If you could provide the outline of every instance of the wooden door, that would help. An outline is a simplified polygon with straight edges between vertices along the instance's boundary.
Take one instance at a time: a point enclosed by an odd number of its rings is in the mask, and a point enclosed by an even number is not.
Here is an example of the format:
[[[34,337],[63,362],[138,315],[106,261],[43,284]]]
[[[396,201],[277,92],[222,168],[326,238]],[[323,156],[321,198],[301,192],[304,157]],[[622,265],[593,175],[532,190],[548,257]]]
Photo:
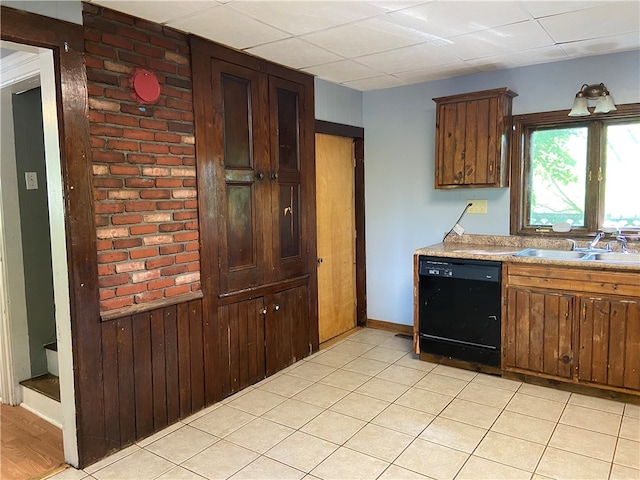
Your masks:
[[[267,312],[263,297],[243,301],[219,307],[217,334],[218,340],[217,347],[221,365],[228,366],[228,371],[225,367],[219,369],[222,380],[222,396],[225,397],[241,390],[265,378],[265,316]]]
[[[269,182],[271,186],[273,262],[273,280],[278,281],[301,276],[308,272],[306,223],[308,219],[305,210],[307,206],[303,200],[306,196],[302,190],[303,169],[310,165],[309,159],[302,159],[301,155],[309,150],[304,147],[305,137],[305,125],[302,121],[301,109],[304,105],[304,87],[300,84],[275,77],[269,77],[269,100],[271,124],[271,160],[269,176]]]
[[[217,218],[219,238],[219,249],[220,291],[224,293],[257,286],[265,281],[266,269],[270,262],[271,243],[269,219],[271,215],[270,199],[271,185],[268,179],[269,169],[269,132],[266,77],[259,72],[215,59],[212,63],[213,121],[216,134],[212,140],[215,144],[213,151],[218,152],[215,159],[215,187],[217,194]],[[202,239],[209,242],[214,239]]]
[[[305,285],[278,292],[267,297],[265,303],[266,315],[265,338],[266,360],[266,372],[267,376],[271,375],[310,354],[309,329],[309,305],[308,289]]]
[[[318,268],[318,289],[319,341],[323,342],[356,327],[355,223],[354,176],[354,152],[353,139],[323,134],[316,134],[316,193]]]
[[[580,350],[578,379],[586,381],[621,387],[636,389],[640,388],[640,347],[638,343],[640,336],[640,302],[602,298],[582,298],[579,331]]]
[[[505,367],[513,367],[565,378],[572,378],[573,352],[573,313],[574,297],[550,292],[533,292],[509,288],[507,295],[506,341],[504,342],[506,349]]]

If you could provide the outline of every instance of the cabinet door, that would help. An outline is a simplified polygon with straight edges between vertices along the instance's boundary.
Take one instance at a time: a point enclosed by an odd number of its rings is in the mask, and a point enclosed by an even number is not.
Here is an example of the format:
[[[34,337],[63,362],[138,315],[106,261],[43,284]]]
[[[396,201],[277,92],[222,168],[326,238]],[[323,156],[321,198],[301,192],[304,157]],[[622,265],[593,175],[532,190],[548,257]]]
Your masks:
[[[264,328],[266,311],[263,297],[229,305],[221,306],[218,310],[218,343],[217,347],[220,355],[219,368],[221,372],[223,398],[265,378],[265,332]]]
[[[580,345],[578,378],[585,381],[621,387],[636,389],[640,389],[640,302],[599,298],[581,298],[580,328],[579,337]]]
[[[300,158],[308,149],[306,145],[307,135],[302,109],[305,103],[303,85],[270,76],[269,83],[270,92],[271,144],[272,210],[273,228],[272,232],[274,281],[282,280],[304,275],[307,271],[307,240],[306,236],[308,219],[304,212],[307,207],[303,200],[309,196],[303,189],[310,187],[302,183],[303,173],[302,169],[313,165],[313,159]]]
[[[532,292],[510,287],[507,291],[507,302],[505,367],[510,367],[567,378],[572,377],[573,357],[572,338],[574,297],[550,292]]]
[[[437,137],[436,180],[436,188],[440,186],[450,186],[463,184],[465,175],[465,150],[466,102],[458,102],[439,105],[438,110]]]
[[[212,62],[212,84],[214,116],[213,121],[216,126],[216,146],[212,150],[215,154],[215,170],[218,211],[220,292],[223,293],[259,285],[264,282],[266,266],[269,262],[271,243],[266,222],[270,215],[270,187],[267,177],[269,166],[269,146],[266,98],[267,88],[265,76],[249,69],[217,60]]]
[[[266,374],[269,376],[310,354],[309,329],[308,321],[309,317],[308,287],[302,286],[280,292],[273,295],[269,298],[266,306],[267,312],[265,331],[266,347]]]

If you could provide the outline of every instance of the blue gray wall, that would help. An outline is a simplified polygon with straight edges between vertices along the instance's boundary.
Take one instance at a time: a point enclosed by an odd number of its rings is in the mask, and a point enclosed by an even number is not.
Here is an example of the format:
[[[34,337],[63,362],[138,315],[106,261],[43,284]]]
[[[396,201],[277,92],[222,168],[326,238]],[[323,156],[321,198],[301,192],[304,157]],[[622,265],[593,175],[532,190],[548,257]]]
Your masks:
[[[458,217],[468,199],[488,199],[488,215],[467,215],[461,223],[469,234],[509,234],[509,189],[462,189],[447,191],[434,189],[435,121],[435,104],[431,98],[473,91],[503,87],[508,87],[520,95],[513,100],[513,114],[569,109],[576,93],[584,83],[605,83],[617,104],[640,102],[640,52],[635,51],[471,75],[410,86],[363,93],[363,116],[365,132],[365,163],[368,318],[402,324],[413,324],[412,256],[415,249],[439,242]]]

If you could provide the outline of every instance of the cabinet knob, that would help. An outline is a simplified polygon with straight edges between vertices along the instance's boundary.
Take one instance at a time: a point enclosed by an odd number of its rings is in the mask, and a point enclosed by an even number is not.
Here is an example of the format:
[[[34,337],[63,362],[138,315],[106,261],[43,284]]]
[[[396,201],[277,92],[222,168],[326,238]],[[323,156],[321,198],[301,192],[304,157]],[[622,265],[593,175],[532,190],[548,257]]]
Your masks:
[[[317,261],[318,264],[322,264],[323,262],[323,258],[318,258]]]
[[[263,172],[257,172],[256,174],[256,178],[259,180],[263,180],[265,176]]]
[[[568,355],[564,355],[562,358],[562,362],[565,364],[568,364],[571,360],[571,359]]]
[[[278,176],[277,172],[272,172],[270,175],[271,180],[275,180],[279,177]]]
[[[266,308],[262,308],[260,311],[261,314],[265,315],[267,314],[267,310]]]
[[[276,304],[275,306],[274,304],[274,311],[279,311],[280,307],[280,306]]]

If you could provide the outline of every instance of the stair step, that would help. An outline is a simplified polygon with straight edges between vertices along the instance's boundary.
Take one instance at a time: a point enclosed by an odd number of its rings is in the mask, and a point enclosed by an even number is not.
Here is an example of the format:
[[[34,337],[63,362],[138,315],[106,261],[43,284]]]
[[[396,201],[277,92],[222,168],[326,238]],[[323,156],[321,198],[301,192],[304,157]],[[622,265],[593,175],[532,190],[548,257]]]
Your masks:
[[[22,381],[19,383],[24,387],[42,394],[60,403],[60,391],[59,378],[56,376],[48,373],[33,378]]]

